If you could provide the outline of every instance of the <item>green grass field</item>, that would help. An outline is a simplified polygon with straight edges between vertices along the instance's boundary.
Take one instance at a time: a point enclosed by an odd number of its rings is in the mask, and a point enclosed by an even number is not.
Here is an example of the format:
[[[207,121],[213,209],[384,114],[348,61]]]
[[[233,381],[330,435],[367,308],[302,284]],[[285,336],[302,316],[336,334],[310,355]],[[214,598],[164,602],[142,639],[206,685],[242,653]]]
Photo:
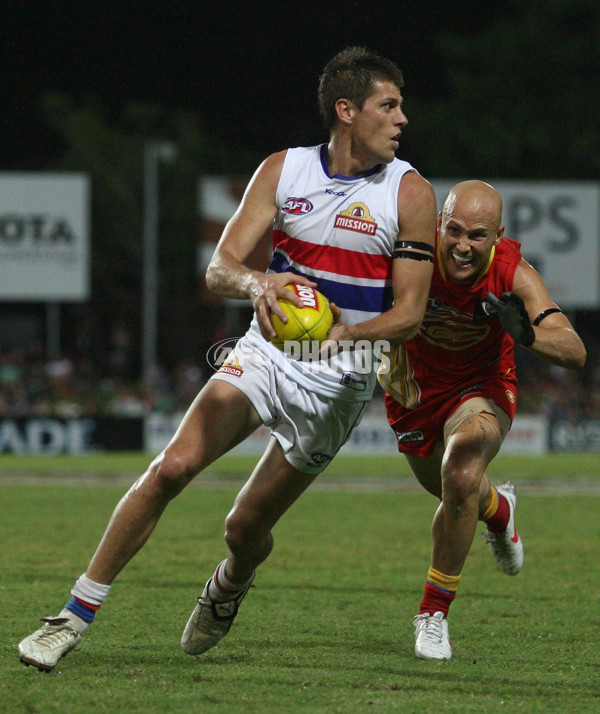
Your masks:
[[[35,628],[39,617],[57,612],[67,599],[74,579],[83,571],[114,506],[127,485],[148,462],[148,456],[131,454],[87,457],[0,457],[0,499],[2,506],[2,617],[0,621],[0,712],[108,713],[333,712],[600,712],[600,612],[598,595],[600,462],[599,456],[498,457],[489,473],[495,479],[510,477],[519,485],[518,523],[527,549],[524,571],[512,579],[497,570],[481,537],[476,537],[449,621],[455,656],[446,663],[414,659],[412,618],[418,608],[430,554],[429,522],[437,504],[432,497],[414,487],[401,457],[339,457],[275,528],[275,551],[262,568],[229,636],[215,649],[196,659],[179,650],[179,638],[197,595],[223,553],[223,522],[242,476],[255,459],[226,457],[212,467],[202,489],[202,481],[186,490],[170,506],[146,547],[119,577],[108,600],[81,644],[48,676],[18,663],[16,643]]]

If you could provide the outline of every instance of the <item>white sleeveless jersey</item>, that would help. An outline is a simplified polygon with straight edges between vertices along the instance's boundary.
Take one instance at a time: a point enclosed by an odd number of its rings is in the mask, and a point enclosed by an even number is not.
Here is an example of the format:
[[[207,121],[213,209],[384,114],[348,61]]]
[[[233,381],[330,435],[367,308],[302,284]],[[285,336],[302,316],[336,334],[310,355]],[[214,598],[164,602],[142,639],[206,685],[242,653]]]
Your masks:
[[[359,177],[330,176],[327,164],[327,144],[314,147],[288,149],[276,193],[277,213],[273,227],[273,256],[268,272],[294,272],[314,280],[319,290],[340,308],[347,324],[354,324],[374,318],[392,306],[392,254],[399,230],[397,210],[398,193],[403,175],[415,169],[407,162],[396,159]],[[364,374],[347,352],[327,361],[297,361],[288,359],[283,353],[261,337],[255,319],[246,337],[273,361],[279,363],[284,359],[289,377],[324,395],[369,399],[375,384],[374,370]]]

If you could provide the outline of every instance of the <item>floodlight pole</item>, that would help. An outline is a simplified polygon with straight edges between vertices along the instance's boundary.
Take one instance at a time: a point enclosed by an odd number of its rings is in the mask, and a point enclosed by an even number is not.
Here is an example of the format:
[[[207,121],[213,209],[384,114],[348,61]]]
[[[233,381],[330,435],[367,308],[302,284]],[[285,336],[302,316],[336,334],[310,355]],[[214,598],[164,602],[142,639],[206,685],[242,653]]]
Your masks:
[[[157,364],[157,333],[158,297],[158,249],[159,227],[159,194],[158,185],[159,161],[173,161],[177,154],[176,146],[170,142],[160,142],[149,141],[144,146],[143,169],[143,255],[142,334],[142,374],[146,375],[150,369]]]

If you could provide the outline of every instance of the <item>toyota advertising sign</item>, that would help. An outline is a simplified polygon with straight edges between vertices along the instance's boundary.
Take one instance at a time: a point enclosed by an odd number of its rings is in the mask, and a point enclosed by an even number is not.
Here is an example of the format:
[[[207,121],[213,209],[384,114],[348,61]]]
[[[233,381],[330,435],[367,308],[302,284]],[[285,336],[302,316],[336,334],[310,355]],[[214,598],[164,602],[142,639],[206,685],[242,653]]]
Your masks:
[[[42,302],[83,301],[88,299],[90,290],[90,182],[87,175],[75,173],[0,173],[0,301],[37,301]]]

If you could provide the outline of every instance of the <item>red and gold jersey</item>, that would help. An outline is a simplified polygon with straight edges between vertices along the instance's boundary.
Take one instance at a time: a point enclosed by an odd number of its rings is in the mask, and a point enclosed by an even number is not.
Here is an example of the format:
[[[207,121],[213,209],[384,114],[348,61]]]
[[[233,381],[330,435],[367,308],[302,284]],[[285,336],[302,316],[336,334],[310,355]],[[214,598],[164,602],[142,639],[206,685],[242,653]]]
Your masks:
[[[513,418],[516,399],[516,379],[514,357],[514,341],[500,324],[496,314],[491,314],[484,297],[489,291],[501,297],[503,292],[511,291],[516,268],[521,258],[520,243],[504,236],[492,252],[487,270],[474,285],[462,285],[445,277],[438,250],[435,257],[435,265],[426,312],[419,332],[415,338],[397,347],[390,356],[390,365],[383,361],[378,376],[380,384],[387,393],[388,419],[397,423],[401,416],[406,415],[412,428],[422,430],[424,424],[417,425],[417,416],[431,418],[431,409],[425,408],[436,403],[440,418],[446,418],[463,401],[473,394],[488,394]]]

